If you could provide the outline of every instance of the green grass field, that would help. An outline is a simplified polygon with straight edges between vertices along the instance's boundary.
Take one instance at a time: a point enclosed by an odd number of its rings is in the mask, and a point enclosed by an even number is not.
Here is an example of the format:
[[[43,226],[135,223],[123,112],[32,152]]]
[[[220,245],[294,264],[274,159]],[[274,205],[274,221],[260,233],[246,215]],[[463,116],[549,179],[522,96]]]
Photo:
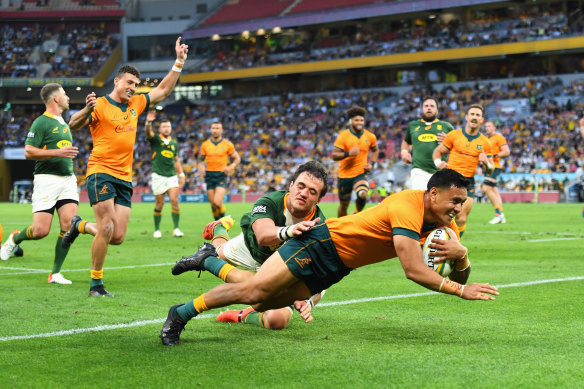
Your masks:
[[[184,303],[219,283],[210,273],[171,276],[170,265],[202,243],[201,230],[211,217],[208,204],[182,204],[181,228],[185,234],[183,239],[171,238],[170,205],[164,208],[161,240],[152,240],[152,204],[134,204],[126,240],[121,246],[110,246],[103,277],[108,290],[116,295],[113,299],[88,298],[91,237],[81,235],[71,248],[62,273],[74,283],[70,285],[47,284],[58,227],[54,220],[51,235],[43,240],[23,242],[24,256],[0,262],[0,388],[97,388],[288,387],[307,388],[370,387],[440,387],[485,388],[581,387],[584,377],[584,223],[581,204],[506,204],[507,224],[491,226],[492,208],[484,203],[475,205],[463,241],[469,248],[472,267],[470,282],[488,282],[499,286],[500,295],[494,302],[464,301],[456,297],[435,294],[406,279],[397,259],[358,269],[328,291],[321,304],[314,309],[315,321],[306,325],[296,314],[287,330],[270,331],[253,326],[219,323],[213,319],[219,311],[210,311],[187,325],[180,347],[162,347],[158,334],[171,304]],[[5,240],[10,232],[32,223],[31,205],[0,203],[0,218]],[[227,203],[228,210],[236,220],[251,206]],[[79,213],[92,220],[93,216],[89,205],[81,204]],[[322,204],[326,215],[336,215],[336,204]]]

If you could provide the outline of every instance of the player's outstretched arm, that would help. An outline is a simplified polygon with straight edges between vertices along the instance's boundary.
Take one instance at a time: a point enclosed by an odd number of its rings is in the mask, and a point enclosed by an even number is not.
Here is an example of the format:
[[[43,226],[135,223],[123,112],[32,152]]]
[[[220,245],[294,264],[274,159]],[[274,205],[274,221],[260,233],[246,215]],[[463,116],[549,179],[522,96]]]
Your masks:
[[[175,46],[176,56],[176,60],[171,70],[162,80],[156,88],[149,92],[150,104],[154,105],[159,103],[168,97],[174,88],[180,76],[180,73],[187,58],[188,50],[188,45],[181,43],[181,37],[178,37]]]

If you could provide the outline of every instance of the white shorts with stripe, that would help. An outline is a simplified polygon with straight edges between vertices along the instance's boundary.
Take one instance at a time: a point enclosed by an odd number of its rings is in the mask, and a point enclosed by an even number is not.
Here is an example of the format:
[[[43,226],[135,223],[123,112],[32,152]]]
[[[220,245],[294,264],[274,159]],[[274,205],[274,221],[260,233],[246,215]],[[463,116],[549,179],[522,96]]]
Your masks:
[[[168,177],[159,175],[153,172],[152,174],[152,178],[151,182],[152,188],[154,195],[160,195],[166,193],[170,188],[179,187],[179,183],[178,176],[176,175]]]
[[[245,243],[243,234],[241,233],[221,246],[223,249],[223,255],[226,261],[235,266],[239,266],[252,271],[258,271],[261,265],[260,263],[254,260]]]

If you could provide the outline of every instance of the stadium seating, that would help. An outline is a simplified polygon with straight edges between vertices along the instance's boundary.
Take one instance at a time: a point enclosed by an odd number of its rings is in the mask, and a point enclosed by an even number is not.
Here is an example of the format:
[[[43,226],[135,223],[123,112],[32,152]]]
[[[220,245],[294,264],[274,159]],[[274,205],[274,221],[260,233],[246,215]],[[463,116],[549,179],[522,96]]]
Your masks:
[[[293,14],[320,11],[365,5],[376,3],[381,1],[379,0],[321,0],[317,1],[311,0],[302,0],[289,11],[288,14]]]
[[[201,25],[208,25],[224,23],[243,20],[258,19],[280,15],[279,14],[294,2],[294,0],[280,0],[274,1],[252,0],[234,0],[228,2],[215,13],[204,21]]]

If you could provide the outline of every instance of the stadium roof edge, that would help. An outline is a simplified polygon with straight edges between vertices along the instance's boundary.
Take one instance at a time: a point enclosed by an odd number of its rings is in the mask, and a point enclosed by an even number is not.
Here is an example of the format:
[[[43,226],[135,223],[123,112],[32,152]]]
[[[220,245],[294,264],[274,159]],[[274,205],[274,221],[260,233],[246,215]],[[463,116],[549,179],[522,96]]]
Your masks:
[[[396,15],[415,12],[432,11],[430,10],[473,6],[491,3],[505,3],[509,0],[444,0],[438,1],[412,0],[387,3],[375,3],[368,5],[309,13],[295,14],[269,18],[226,23],[190,28],[184,31],[183,35],[185,39],[190,39],[210,37],[215,34],[226,35],[240,33],[245,30],[252,31],[260,29],[271,29],[275,27],[285,28],[350,20],[374,17],[385,15]]]

